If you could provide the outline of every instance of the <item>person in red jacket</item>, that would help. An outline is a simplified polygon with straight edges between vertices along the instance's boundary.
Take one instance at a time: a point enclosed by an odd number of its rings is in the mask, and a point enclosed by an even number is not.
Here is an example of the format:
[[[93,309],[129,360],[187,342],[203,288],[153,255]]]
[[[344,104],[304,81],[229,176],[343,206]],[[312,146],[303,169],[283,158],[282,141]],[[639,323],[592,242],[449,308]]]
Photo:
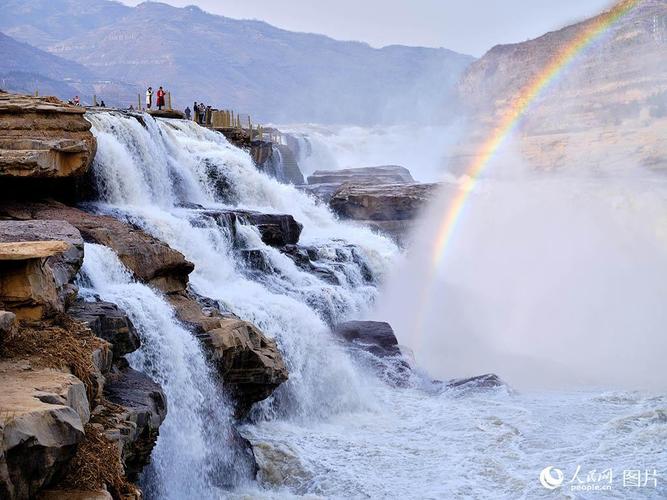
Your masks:
[[[165,107],[165,97],[166,93],[163,89],[161,85],[157,92],[157,105],[159,110],[161,110],[164,105]]]

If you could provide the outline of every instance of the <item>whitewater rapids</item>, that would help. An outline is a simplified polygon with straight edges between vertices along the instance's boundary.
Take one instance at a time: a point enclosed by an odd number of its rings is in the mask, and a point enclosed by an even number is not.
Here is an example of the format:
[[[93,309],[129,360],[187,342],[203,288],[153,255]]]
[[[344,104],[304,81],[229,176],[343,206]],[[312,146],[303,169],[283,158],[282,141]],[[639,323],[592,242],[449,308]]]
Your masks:
[[[214,436],[231,432],[223,394],[217,394],[200,348],[156,291],[134,282],[110,249],[87,245],[81,286],[86,295],[118,302],[130,315],[142,336],[143,348],[131,356],[130,363],[160,381],[168,395],[169,412],[142,483],[151,498],[482,498],[549,498],[554,495],[539,484],[539,471],[552,464],[570,475],[579,464],[586,471],[611,467],[619,474],[626,468],[667,470],[667,398],[632,392],[515,392],[502,388],[483,393],[447,391],[425,378],[404,389],[389,387],[330,340],[328,324],[368,315],[377,300],[379,285],[399,255],[394,243],[363,228],[343,223],[307,196],[258,172],[246,153],[230,145],[223,136],[187,122],[134,117],[119,113],[88,113],[99,146],[94,168],[101,198],[90,208],[125,218],[179,250],[196,266],[190,280],[194,291],[216,300],[221,307],[257,324],[269,336],[275,338],[286,359],[291,377],[270,400],[256,406],[252,419],[240,431],[252,442],[260,469],[258,481],[252,481],[237,454],[227,453]],[[254,227],[239,227],[241,236],[250,247],[262,249],[277,273],[253,276],[233,251],[229,233],[205,217],[205,211],[230,207],[293,215],[304,227],[300,243],[318,247],[341,284],[333,286],[301,270],[276,250],[264,245]],[[663,498],[667,493],[663,481],[655,489],[641,489],[644,498]],[[627,498],[629,492],[618,485],[606,497]],[[219,197],[219,178],[228,182],[226,197]],[[210,480],[222,470],[227,481]],[[368,267],[374,280],[365,279],[363,269]]]

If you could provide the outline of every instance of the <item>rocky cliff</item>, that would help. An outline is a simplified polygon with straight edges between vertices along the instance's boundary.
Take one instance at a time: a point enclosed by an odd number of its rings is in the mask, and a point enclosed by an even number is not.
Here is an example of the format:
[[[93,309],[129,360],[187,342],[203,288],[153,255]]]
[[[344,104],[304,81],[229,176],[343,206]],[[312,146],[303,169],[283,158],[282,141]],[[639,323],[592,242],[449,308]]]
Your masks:
[[[85,108],[66,105],[53,98],[35,98],[0,92],[0,178],[18,178],[22,177],[43,178],[56,178],[80,176],[86,172],[94,156],[96,149],[96,142],[90,130],[90,123],[84,119]]]
[[[529,108],[517,131],[517,149],[530,166],[549,169],[565,167],[578,168],[587,166],[604,170],[629,166],[659,168],[667,167],[667,145],[661,138],[667,128],[667,68],[663,62],[667,47],[667,3],[663,0],[640,0],[633,8],[565,66],[540,96]],[[450,160],[451,169],[464,170],[502,113],[555,56],[584,30],[598,19],[593,18],[523,43],[496,46],[466,70],[459,84],[459,94],[466,105],[475,128]]]
[[[290,376],[276,343],[254,325],[218,309],[211,301],[190,292],[187,277],[195,268],[182,254],[125,220],[92,213],[54,201],[6,188],[18,179],[28,188],[47,178],[74,184],[88,169],[97,148],[83,109],[65,105],[54,99],[0,94],[0,184],[9,194],[0,201],[0,387],[0,497],[9,499],[48,498],[141,498],[141,492],[134,483],[149,462],[161,425],[168,414],[169,403],[161,386],[145,374],[131,368],[125,356],[141,348],[143,339],[126,313],[114,303],[79,296],[78,282],[85,252],[84,242],[105,245],[114,251],[136,281],[150,285],[171,304],[177,317],[200,341],[216,368],[221,383],[229,389],[237,418],[245,418],[253,404],[266,398]],[[269,215],[247,211],[229,212],[221,216],[255,225],[267,243],[282,246],[297,243],[302,228],[291,216]]]
[[[328,171],[317,171],[308,177],[308,185],[300,187],[305,191],[310,193],[328,204],[335,213],[342,218],[358,221],[375,229],[393,238],[400,243],[405,243],[414,221],[419,215],[426,204],[436,192],[437,184],[416,183],[407,168],[395,165],[352,168]]]

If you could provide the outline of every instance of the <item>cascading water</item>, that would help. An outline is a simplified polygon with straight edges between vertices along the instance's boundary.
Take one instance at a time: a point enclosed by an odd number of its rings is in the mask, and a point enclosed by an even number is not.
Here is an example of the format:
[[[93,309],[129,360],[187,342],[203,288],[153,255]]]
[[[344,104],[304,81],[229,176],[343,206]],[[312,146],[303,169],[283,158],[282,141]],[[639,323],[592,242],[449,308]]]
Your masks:
[[[252,443],[260,469],[260,486],[238,482],[232,494],[279,498],[296,495],[348,498],[466,498],[474,493],[477,498],[539,498],[544,492],[538,481],[539,470],[555,462],[571,474],[577,465],[589,469],[654,467],[663,471],[667,462],[666,450],[655,444],[665,440],[665,397],[615,392],[541,394],[501,392],[463,394],[427,383],[399,389],[384,384],[351,359],[328,336],[328,324],[364,315],[376,298],[376,283],[396,257],[396,247],[389,241],[362,228],[341,223],[309,197],[258,172],[247,154],[230,145],[221,135],[182,121],[156,121],[149,117],[106,112],[88,114],[99,144],[94,169],[101,195],[93,209],[125,217],[185,254],[197,266],[191,277],[191,288],[255,324],[279,343],[291,376],[272,398],[255,407],[252,421],[241,430]],[[192,412],[191,401],[209,393],[209,375],[189,334],[173,318],[173,313],[152,290],[132,282],[118,268],[117,259],[102,248],[88,247],[85,268],[92,292],[124,306],[142,332],[145,347],[131,361],[160,381],[168,392],[169,413],[160,434],[149,476],[164,487],[153,496],[213,498],[230,493],[219,491],[208,474],[191,472],[199,463],[206,472],[229,464],[222,447],[201,437],[228,427],[228,416]],[[299,244],[317,255],[317,269],[304,269],[286,254],[264,244],[256,228],[238,218],[230,225],[220,214],[231,209],[291,214],[304,225]],[[195,378],[198,394],[179,395],[178,387]],[[242,257],[256,251],[262,255],[261,272]],[[407,303],[395,306],[405,317],[416,313]],[[151,364],[148,360],[164,348],[164,364]],[[662,487],[648,491],[647,498],[661,498],[667,491]],[[190,441],[204,445],[191,450]],[[636,450],[652,450],[640,456]],[[187,441],[184,450],[174,450]]]
[[[100,193],[100,202],[93,205],[95,209],[126,217],[183,253],[196,267],[189,283],[197,293],[217,300],[221,306],[258,325],[268,336],[276,338],[287,363],[290,377],[270,400],[255,409],[256,418],[278,413],[293,418],[314,418],[347,410],[366,408],[372,404],[372,397],[359,370],[329,337],[328,325],[363,314],[376,297],[375,278],[381,275],[397,248],[390,241],[365,229],[339,223],[327,210],[290,186],[280,184],[257,171],[246,153],[230,145],[224,137],[188,122],[156,121],[146,115],[134,116],[117,113],[93,113],[88,116],[98,141],[98,152],[93,169]],[[300,243],[316,251],[318,267],[329,280],[301,269],[289,258],[277,250],[264,244],[256,228],[236,222],[233,228],[221,223],[214,213],[231,208],[257,211],[290,213],[304,225]],[[131,312],[139,306],[119,293],[115,294],[100,284],[95,292],[127,308],[144,329],[165,328],[165,322],[180,335],[187,335],[180,326],[173,326],[173,315],[163,302],[154,311],[167,319],[141,317],[142,312]],[[160,439],[166,442],[183,440],[187,435],[173,437],[190,424],[191,416],[179,406],[193,403],[177,395],[168,394],[170,411]],[[155,476],[177,477],[178,462],[165,444],[155,450]],[[260,251],[271,271],[262,273],[252,272],[236,250],[238,242],[247,249]],[[185,367],[156,366],[151,372],[161,383]],[[101,251],[91,246],[94,259],[100,259]],[[148,293],[146,288],[132,283],[142,293]],[[172,360],[174,364],[187,363],[188,359]]]
[[[149,375],[161,384],[167,396],[169,416],[161,427],[158,441],[143,481],[145,492],[151,497],[182,499],[210,497],[213,491],[251,479],[252,465],[248,457],[234,447],[234,431],[231,425],[230,406],[217,385],[198,342],[175,318],[172,309],[160,295],[148,286],[135,282],[111,249],[96,244],[86,244],[80,291],[84,299],[93,300],[97,297],[118,304],[128,314],[141,336],[142,348],[128,357],[133,367]]]

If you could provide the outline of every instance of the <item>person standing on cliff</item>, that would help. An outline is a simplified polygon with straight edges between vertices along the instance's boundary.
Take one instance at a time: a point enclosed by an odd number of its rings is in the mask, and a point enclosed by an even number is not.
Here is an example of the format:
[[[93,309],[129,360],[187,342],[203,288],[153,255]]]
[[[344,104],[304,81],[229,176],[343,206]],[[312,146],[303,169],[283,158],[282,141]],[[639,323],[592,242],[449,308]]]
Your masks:
[[[149,86],[146,91],[146,106],[147,110],[150,110],[152,105],[152,99],[153,91],[151,86]]]
[[[191,111],[189,107],[186,107],[184,111],[184,113],[186,120],[190,120],[191,115]]]
[[[163,89],[161,85],[157,92],[157,102],[158,110],[162,110],[163,109],[161,108],[165,106],[165,97],[166,93]]]
[[[194,102],[192,110],[194,121],[198,123],[199,114],[198,109],[198,105],[196,101],[194,101]]]

